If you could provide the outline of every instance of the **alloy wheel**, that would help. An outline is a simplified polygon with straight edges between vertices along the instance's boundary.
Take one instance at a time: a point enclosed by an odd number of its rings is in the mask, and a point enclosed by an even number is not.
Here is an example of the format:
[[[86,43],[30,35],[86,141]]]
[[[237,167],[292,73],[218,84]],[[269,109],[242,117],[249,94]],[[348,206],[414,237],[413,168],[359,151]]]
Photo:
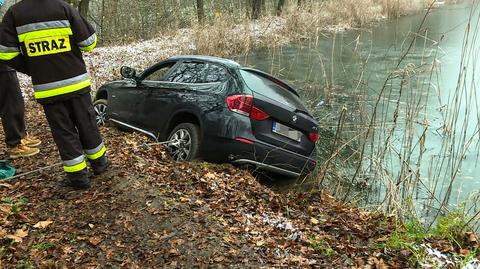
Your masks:
[[[183,129],[178,129],[176,132],[171,135],[170,140],[170,141],[174,141],[173,142],[169,144],[168,148],[172,157],[175,161],[183,161],[187,160],[191,151],[192,141],[191,135],[188,131],[188,130],[181,128]]]
[[[104,103],[99,103],[94,106],[95,114],[96,121],[97,125],[101,126],[105,124],[107,120],[107,105],[103,104]]]

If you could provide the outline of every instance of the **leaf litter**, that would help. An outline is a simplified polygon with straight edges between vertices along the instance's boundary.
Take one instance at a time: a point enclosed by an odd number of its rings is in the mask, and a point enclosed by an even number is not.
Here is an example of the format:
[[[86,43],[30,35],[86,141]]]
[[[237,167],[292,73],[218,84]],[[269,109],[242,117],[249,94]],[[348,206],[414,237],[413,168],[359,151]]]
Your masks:
[[[223,267],[246,268],[406,268],[411,267],[409,251],[393,251],[378,247],[394,230],[394,219],[344,205],[325,193],[276,193],[261,184],[247,172],[228,165],[218,165],[201,162],[181,163],[172,161],[162,146],[147,146],[151,141],[138,133],[125,133],[113,127],[101,127],[113,165],[105,174],[92,178],[93,185],[89,190],[78,192],[62,186],[63,174],[61,166],[10,181],[0,182],[0,220],[0,268],[15,268],[21,266],[40,268],[157,268],[161,266],[172,268]],[[12,164],[22,173],[60,162],[48,125],[38,104],[27,102],[27,124],[31,133],[40,137],[43,142],[40,154],[32,158],[13,160]],[[477,244],[475,235],[467,235],[468,240]]]

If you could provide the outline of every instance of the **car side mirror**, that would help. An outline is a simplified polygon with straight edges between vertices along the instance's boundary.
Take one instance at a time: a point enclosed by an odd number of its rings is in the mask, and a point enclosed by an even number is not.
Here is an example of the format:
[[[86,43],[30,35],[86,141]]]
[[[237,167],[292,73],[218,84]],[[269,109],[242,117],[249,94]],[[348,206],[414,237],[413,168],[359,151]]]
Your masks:
[[[132,79],[136,80],[136,70],[133,68],[125,66],[122,66],[120,71],[121,75],[123,78]]]

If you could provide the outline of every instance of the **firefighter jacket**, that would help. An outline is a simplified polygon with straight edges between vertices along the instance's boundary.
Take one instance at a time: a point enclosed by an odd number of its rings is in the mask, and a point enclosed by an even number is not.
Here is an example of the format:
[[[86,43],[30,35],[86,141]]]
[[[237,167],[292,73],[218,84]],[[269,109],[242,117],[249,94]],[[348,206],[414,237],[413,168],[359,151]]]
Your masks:
[[[23,0],[9,8],[3,19],[0,31],[0,60],[18,70],[31,76],[33,85],[35,98],[41,103],[48,103],[68,99],[73,96],[89,92],[91,83],[81,51],[91,51],[96,45],[97,39],[93,27],[71,6],[62,0]]]
[[[15,72],[15,70],[14,70],[6,65],[6,64],[0,62],[0,73],[11,72]]]

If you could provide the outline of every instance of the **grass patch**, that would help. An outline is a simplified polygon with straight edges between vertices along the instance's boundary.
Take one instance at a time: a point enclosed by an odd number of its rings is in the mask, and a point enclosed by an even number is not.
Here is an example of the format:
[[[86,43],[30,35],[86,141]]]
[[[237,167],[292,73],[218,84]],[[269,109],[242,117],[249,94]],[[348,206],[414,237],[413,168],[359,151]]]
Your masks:
[[[308,241],[309,244],[319,253],[323,255],[328,257],[332,257],[338,255],[338,254],[330,245],[325,239],[316,237],[314,238],[310,238]]]
[[[420,261],[424,261],[426,257],[426,249],[422,245],[428,242],[444,242],[448,245],[457,250],[465,249],[469,249],[467,242],[463,242],[462,238],[464,238],[465,233],[469,228],[467,224],[467,219],[463,211],[463,206],[456,210],[439,217],[436,223],[432,228],[427,230],[418,220],[411,220],[402,224],[398,222],[398,225],[392,234],[383,242],[378,244],[378,248],[396,251],[408,250],[412,254],[409,260],[412,265],[417,265]],[[456,259],[466,264],[478,255],[479,249],[470,249],[467,256],[453,253],[449,253]]]
[[[56,246],[54,245],[56,244],[49,242],[42,242],[32,245],[32,249],[41,251],[45,251],[50,249]]]
[[[449,242],[458,247],[461,247],[462,243],[458,239],[462,237],[467,227],[468,222],[466,217],[463,212],[463,207],[462,207],[454,211],[450,212],[443,216],[439,216],[436,224],[431,231],[432,236],[437,237],[445,237]]]

